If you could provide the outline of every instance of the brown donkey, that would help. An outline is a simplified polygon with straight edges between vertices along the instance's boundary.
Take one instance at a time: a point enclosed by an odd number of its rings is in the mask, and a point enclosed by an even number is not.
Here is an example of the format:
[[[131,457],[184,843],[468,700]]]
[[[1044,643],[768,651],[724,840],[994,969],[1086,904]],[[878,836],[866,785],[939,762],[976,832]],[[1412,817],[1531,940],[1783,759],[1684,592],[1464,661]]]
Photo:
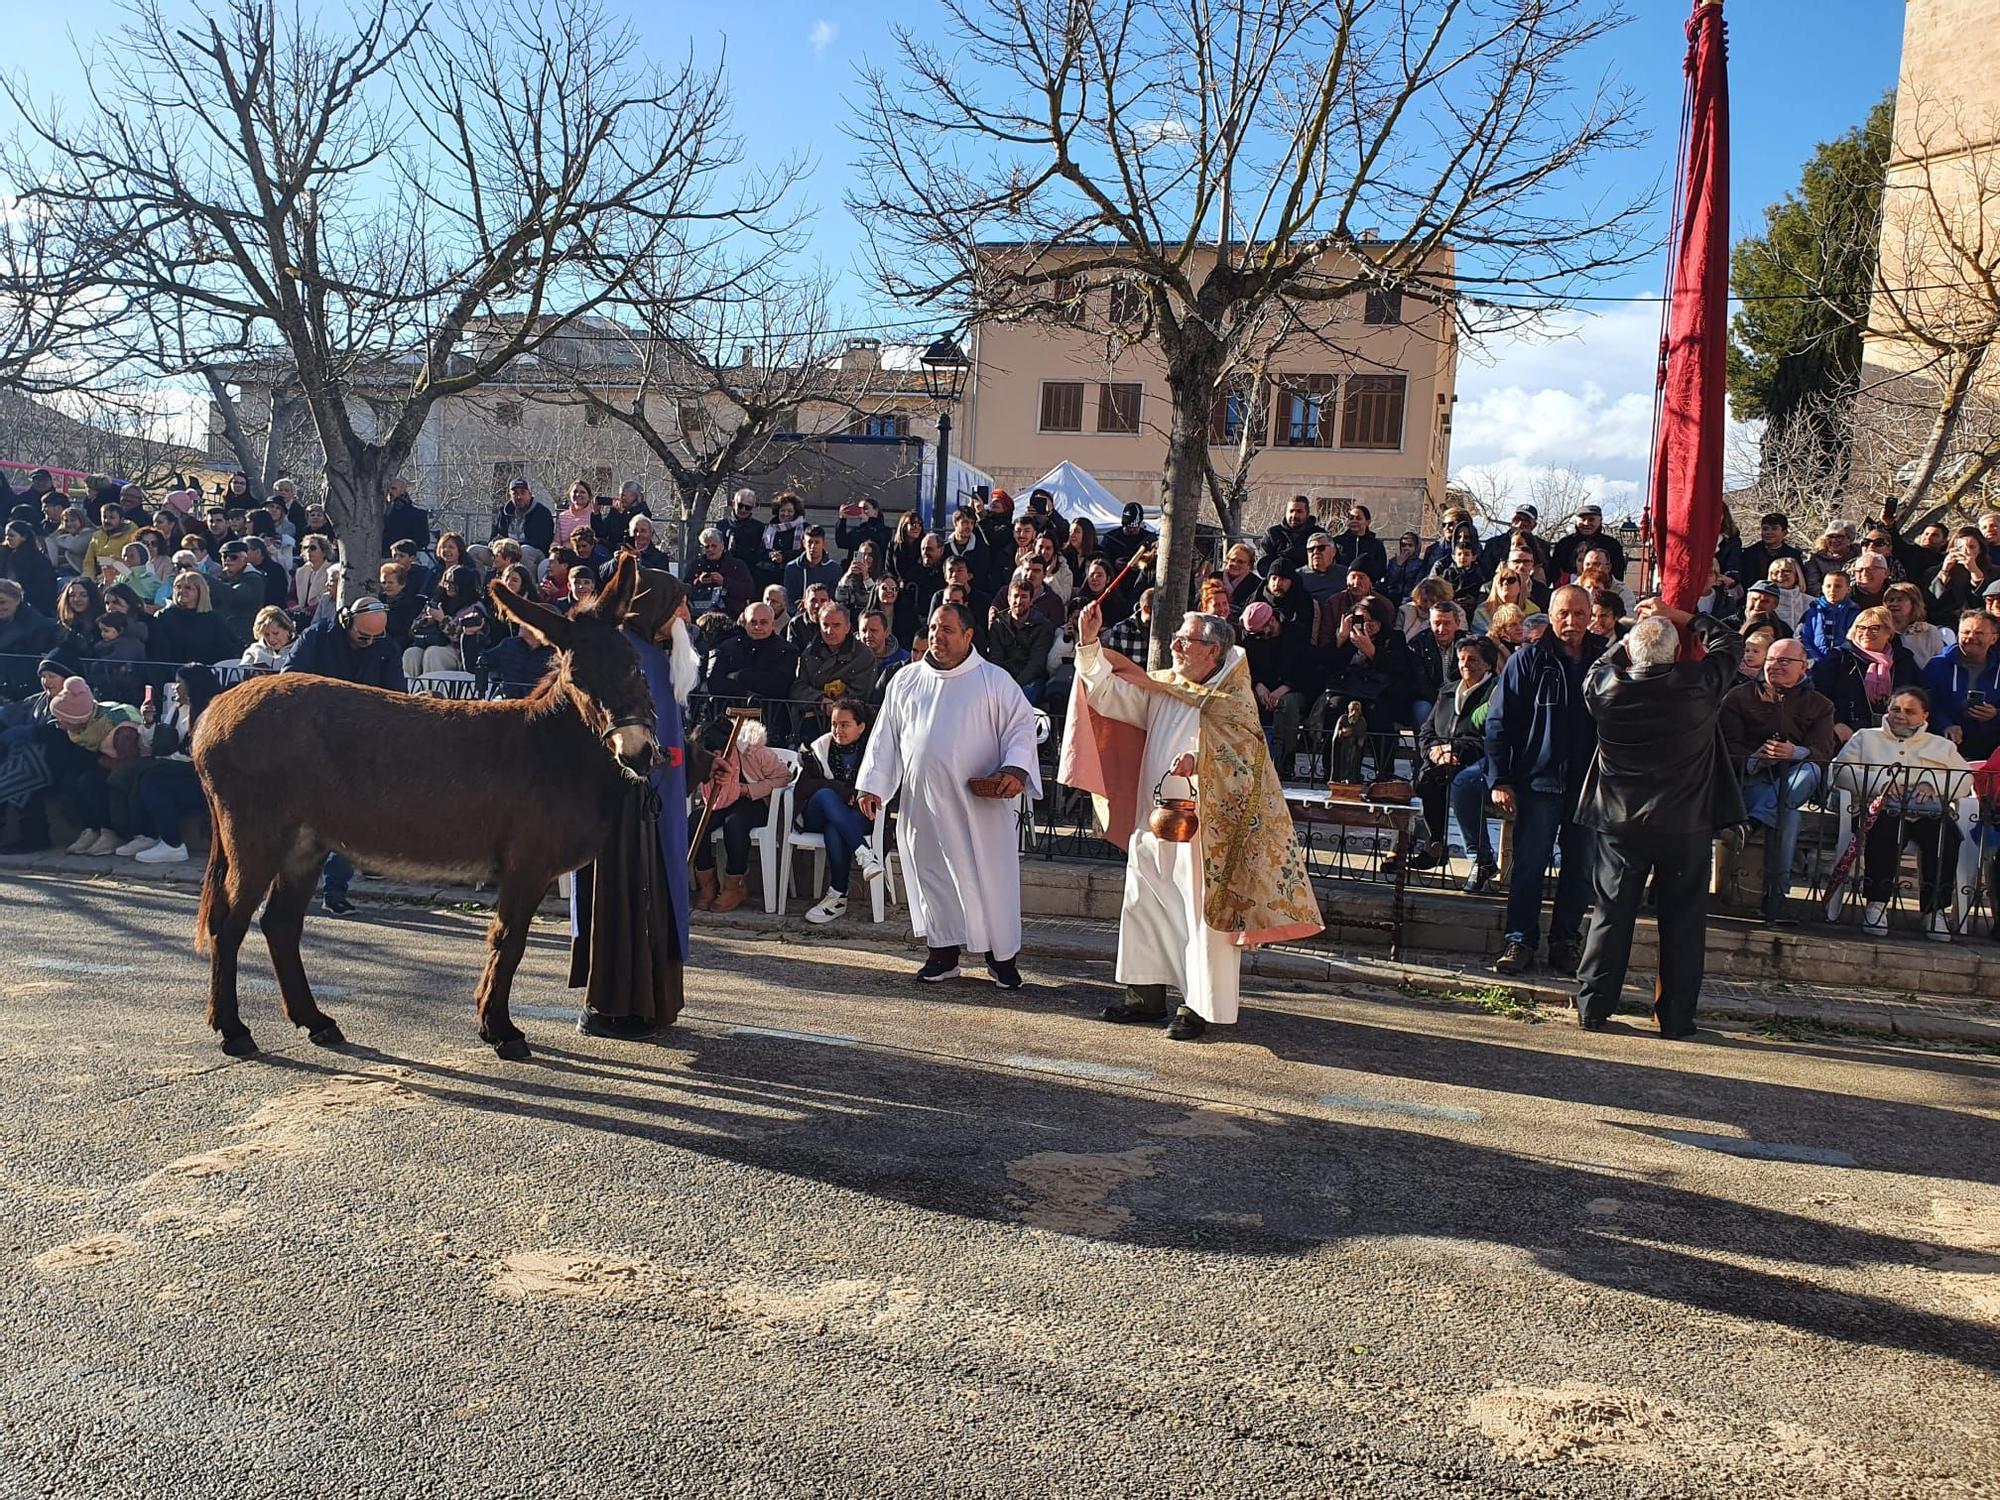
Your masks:
[[[486,964],[475,994],[480,1036],[504,1059],[528,1058],[528,1043],[508,1015],[509,992],[535,912],[554,879],[592,860],[605,844],[632,778],[643,776],[657,760],[653,706],[636,655],[619,627],[639,582],[635,560],[626,555],[598,597],[573,619],[494,584],[490,594],[501,612],[557,649],[556,667],[529,698],[506,703],[419,698],[305,674],[287,673],[248,681],[220,695],[201,718],[192,749],[214,825],[197,924],[196,949],[212,958],[208,1018],[230,1055],[248,1056],[258,1049],[238,1009],[238,954],[257,905],[287,1017],[321,1046],[341,1044],[340,1027],[316,1005],[299,950],[304,918],[328,852],[334,849],[373,871],[413,878],[494,881],[498,890]]]

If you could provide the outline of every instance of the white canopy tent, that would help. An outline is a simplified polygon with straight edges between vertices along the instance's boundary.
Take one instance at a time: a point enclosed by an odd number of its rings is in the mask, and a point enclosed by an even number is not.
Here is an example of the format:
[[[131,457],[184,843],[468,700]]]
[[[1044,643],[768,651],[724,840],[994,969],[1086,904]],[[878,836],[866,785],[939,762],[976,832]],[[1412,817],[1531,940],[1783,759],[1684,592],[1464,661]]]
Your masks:
[[[1048,490],[1054,498],[1055,509],[1067,519],[1088,518],[1100,534],[1121,525],[1124,504],[1089,473],[1071,462],[1065,460],[1017,496],[1017,505],[1025,509],[1026,495],[1036,489]]]
[[[949,512],[961,504],[969,505],[976,510],[982,509],[978,496],[982,487],[989,492],[995,486],[992,476],[955,456],[949,456],[947,466],[947,516],[931,518],[931,528],[942,531],[947,528]],[[920,479],[920,508],[927,516],[935,493],[935,474],[936,446],[926,441]]]

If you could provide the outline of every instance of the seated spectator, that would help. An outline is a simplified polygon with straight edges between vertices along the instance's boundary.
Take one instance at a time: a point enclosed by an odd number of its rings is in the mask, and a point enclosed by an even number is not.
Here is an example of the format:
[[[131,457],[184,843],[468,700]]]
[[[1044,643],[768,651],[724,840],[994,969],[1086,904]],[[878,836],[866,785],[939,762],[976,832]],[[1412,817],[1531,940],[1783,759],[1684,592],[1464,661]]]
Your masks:
[[[1579,549],[1577,556],[1578,570],[1574,581],[1593,595],[1605,593],[1617,596],[1621,600],[1620,616],[1630,615],[1634,603],[1634,594],[1620,581],[1609,551],[1599,545]],[[1698,610],[1719,618],[1724,618],[1713,610]]]
[[[1063,607],[1063,617],[1067,619],[1067,606],[1076,586],[1076,577],[1055,538],[1045,531],[1038,534],[1034,546],[1034,560],[1042,565],[1045,583],[1056,595]]]
[[[1922,669],[1956,642],[1956,630],[1932,623],[1927,616],[1929,602],[1919,586],[1906,581],[1892,584],[1885,591],[1884,606],[1889,612],[1896,636]]]
[[[226,622],[212,610],[209,580],[198,571],[188,570],[177,574],[172,586],[171,603],[154,617],[150,644],[156,660],[213,663],[238,660],[242,649]]]
[[[1528,540],[1523,540],[1510,547],[1505,564],[1521,576],[1524,591],[1523,610],[1530,612],[1548,610],[1553,585],[1548,570],[1546,551],[1540,550]]]
[[[710,526],[700,533],[700,555],[689,564],[690,608],[697,615],[713,609],[732,615],[739,614],[755,595],[756,587],[750,571],[741,558],[726,550],[722,532]]]
[[[789,554],[783,572],[782,581],[790,597],[801,597],[810,585],[823,583],[831,594],[844,569],[828,552],[826,534],[822,527],[814,525],[804,529],[802,549],[794,556]]]
[[[777,633],[770,607],[759,603],[748,606],[742,613],[739,630],[721,640],[712,657],[707,687],[712,696],[761,706],[773,700],[783,702],[791,697],[797,670],[798,653]]]
[[[1347,587],[1348,571],[1339,565],[1334,539],[1327,532],[1321,531],[1314,534],[1306,544],[1306,564],[1296,572],[1296,581],[1324,616],[1328,601]],[[1338,620],[1338,614],[1325,616],[1331,620]]]
[[[329,585],[329,574],[333,564],[331,544],[323,535],[311,534],[300,543],[301,564],[293,576],[293,614],[300,628],[331,612],[337,602]]]
[[[1287,503],[1284,519],[1268,528],[1262,542],[1264,563],[1284,560],[1296,571],[1307,566],[1306,549],[1312,536],[1324,533],[1313,513],[1310,497],[1296,494]]]
[[[863,495],[854,498],[840,510],[835,529],[834,542],[846,556],[851,556],[864,544],[873,544],[878,560],[885,554],[890,543],[890,530],[882,515],[879,505],[871,497]]]
[[[1147,662],[1150,652],[1150,635],[1155,589],[1149,588],[1142,591],[1136,608],[1101,634],[1102,648],[1116,651],[1142,666]],[[1073,641],[1073,622],[1076,611],[1071,611],[1071,637]]]
[[[1889,563],[1886,558],[1864,550],[1850,566],[1851,601],[1859,608],[1870,608],[1882,605],[1891,579]]]
[[[20,587],[24,599],[39,616],[52,617],[56,604],[56,573],[42,542],[31,523],[15,520],[5,526],[4,541],[0,541],[0,580],[12,581]]]
[[[877,673],[875,689],[869,697],[878,703],[889,679],[912,659],[910,651],[901,645],[891,630],[887,615],[879,609],[869,609],[862,612],[860,633],[864,642],[877,660]]]
[[[1410,599],[1416,586],[1426,575],[1421,536],[1417,531],[1406,531],[1398,538],[1395,556],[1388,560],[1386,571],[1381,583],[1382,592],[1394,603],[1401,605]]]
[[[145,660],[144,643],[128,634],[128,620],[123,614],[107,612],[99,617],[97,624],[98,637],[85,652],[86,659],[94,662],[127,664],[124,670],[113,669],[98,674],[99,688],[114,701],[129,700],[136,701],[142,696],[143,686],[135,665]]]
[[[1882,727],[1858,729],[1840,749],[1830,774],[1835,785],[1854,794],[1858,833],[1863,819],[1873,816],[1863,835],[1864,934],[1873,937],[1887,933],[1887,905],[1892,897],[1904,846],[1916,846],[1920,873],[1920,907],[1927,936],[1947,943],[1953,936],[1946,910],[1951,904],[1961,835],[1957,824],[1957,803],[1972,790],[1971,768],[1953,742],[1928,730],[1929,697],[1920,687],[1897,688],[1884,710]]]
[[[120,503],[109,503],[102,508],[99,527],[87,540],[77,572],[83,577],[96,577],[98,561],[102,558],[117,559],[126,543],[136,539],[137,525],[125,519],[124,508]]]
[[[285,611],[275,606],[267,606],[257,615],[253,628],[254,640],[244,651],[241,659],[244,666],[254,672],[282,672],[289,662],[296,643],[297,625]]]
[[[843,607],[828,600],[820,613],[818,635],[800,654],[792,696],[809,724],[824,715],[834,701],[845,698],[864,698],[874,689],[878,666],[873,654],[851,628],[851,618]]]
[[[1364,598],[1339,623],[1335,646],[1325,659],[1325,697],[1320,722],[1331,723],[1352,703],[1360,703],[1372,743],[1372,762],[1378,777],[1387,775],[1397,726],[1408,717],[1416,671],[1401,633],[1384,627],[1383,619]]]
[[[544,643],[531,642],[516,631],[503,631],[497,622],[492,627],[495,637],[480,653],[476,670],[479,695],[484,698],[510,700],[528,697],[554,665],[554,649]]]
[[[806,648],[820,639],[820,616],[831,601],[830,592],[824,584],[815,584],[808,587],[795,613],[786,624],[785,637],[795,652],[802,655]]]
[[[1781,591],[1778,585],[1768,580],[1752,583],[1746,591],[1742,628],[1747,629],[1762,623],[1768,625],[1776,638],[1791,638],[1796,634],[1781,612]]]
[[[1231,607],[1229,586],[1221,573],[1211,573],[1200,580],[1197,590],[1196,608],[1198,612],[1212,615],[1225,620],[1234,620],[1234,612]],[[1239,645],[1241,636],[1240,630],[1238,634]]]
[[[769,798],[792,782],[793,770],[769,748],[767,726],[759,721],[746,721],[738,732],[735,749],[727,751],[727,720],[719,720],[709,728],[718,738],[710,747],[715,756],[711,777],[701,790],[701,798],[711,810],[710,829],[693,851],[692,863],[697,889],[696,909],[724,913],[738,909],[747,898],[746,884],[752,832],[769,824]],[[718,832],[724,845],[724,869],[718,886],[714,841]]]
[[[253,536],[246,539],[244,544],[248,551],[248,570],[261,575],[265,584],[264,603],[283,607],[291,597],[290,574],[273,554],[268,538]]]
[[[577,557],[566,546],[558,545],[548,554],[543,567],[541,581],[534,596],[539,602],[558,609],[566,610],[570,600],[569,581],[572,571],[582,567]]]
[[[1016,681],[1030,705],[1040,707],[1046,700],[1049,672],[1049,656],[1055,640],[1056,628],[1033,608],[1032,583],[1024,571],[1009,584],[1006,609],[996,612],[989,621],[986,657]]]
[[[1769,617],[1748,620],[1738,627],[1738,633],[1744,641],[1744,651],[1738,666],[1738,685],[1748,684],[1755,685],[1763,681],[1763,669],[1770,647],[1779,639],[1780,623]]]
[[[1365,565],[1355,564],[1346,569],[1344,587],[1322,606],[1321,634],[1324,639],[1337,634],[1339,624],[1358,608],[1365,607],[1372,611],[1389,631],[1395,629],[1396,611],[1392,603],[1377,590],[1373,576]]]
[[[1296,774],[1298,742],[1305,716],[1316,702],[1321,686],[1307,631],[1299,625],[1288,630],[1270,603],[1260,599],[1252,602],[1244,612],[1241,625],[1252,688],[1280,778],[1289,779]],[[1150,612],[1151,590],[1142,604]]]
[[[57,618],[66,635],[66,643],[73,657],[80,659],[86,655],[97,638],[96,621],[103,611],[101,594],[95,582],[79,576],[66,583],[58,597]]]
[[[1848,637],[1850,629],[1861,608],[1852,600],[1848,575],[1843,567],[1834,566],[1826,569],[1821,576],[1821,597],[1808,605],[1798,630],[1798,636],[1810,659],[1817,662],[1839,648]]]
[[[1498,651],[1489,640],[1467,635],[1449,643],[1454,659],[1451,678],[1418,728],[1416,788],[1429,838],[1411,850],[1410,870],[1432,869],[1446,862],[1448,808],[1457,812],[1464,847],[1473,866],[1467,890],[1483,890],[1497,868],[1488,830],[1487,793],[1484,768],[1486,711],[1495,680],[1493,663]]]
[[[436,566],[436,574],[440,582],[445,573],[454,566],[469,565],[477,571],[477,560],[471,556],[463,535],[456,531],[447,531],[440,534],[433,549]]]
[[[858,810],[855,783],[876,710],[863,700],[848,698],[834,704],[829,713],[829,731],[812,741],[801,758],[801,768],[794,792],[795,822],[799,830],[820,835],[825,843],[830,889],[806,914],[806,921],[815,925],[830,923],[845,914],[852,867],[858,860],[864,878],[871,883],[883,877],[883,865],[871,843],[872,827]]]
[[[60,575],[74,576],[95,576],[88,557],[93,537],[86,514],[80,507],[68,506],[63,509],[58,529],[48,539],[56,572]]]
[[[142,864],[186,863],[189,857],[182,830],[189,816],[206,816],[206,800],[188,750],[200,715],[223,689],[212,668],[191,663],[176,671],[172,708],[147,731],[147,752],[124,788],[128,810],[122,821],[135,828],[134,836],[113,852],[131,858]]]
[[[72,670],[81,665],[81,652],[68,646],[66,629],[57,621],[42,615],[25,601],[21,585],[13,579],[0,579],[0,694],[12,699],[33,691],[34,675],[22,669],[24,661],[8,661],[3,658],[39,659],[60,648],[68,651],[66,662]]]
[[[1861,612],[1851,621],[1846,641],[1819,660],[1812,670],[1812,685],[1835,704],[1836,738],[1844,744],[1853,733],[1876,724],[1895,690],[1920,685],[1921,674],[1909,652],[1896,641],[1888,612],[1880,607]]]
[[[250,551],[246,542],[231,539],[220,548],[222,574],[210,581],[210,594],[213,611],[229,630],[233,645],[231,656],[249,644],[256,615],[268,602],[268,581],[263,573],[250,569]],[[383,564],[385,572],[397,565]]]
[[[600,579],[613,561],[613,553],[596,534],[592,526],[580,526],[570,534],[568,548],[576,563]]]
[[[888,618],[891,634],[900,642],[909,642],[920,627],[919,601],[913,591],[894,575],[888,575],[876,581],[872,589],[872,606]]]
[[[848,559],[834,586],[832,597],[858,619],[861,613],[872,605],[875,580],[872,553],[858,548]]]
[[[1415,727],[1420,728],[1429,717],[1434,704],[1444,690],[1456,683],[1458,667],[1458,641],[1463,628],[1462,618],[1455,604],[1445,600],[1430,608],[1427,627],[1410,642],[1410,654],[1414,670],[1412,715]]]
[[[1479,561],[1479,544],[1476,534],[1468,527],[1453,538],[1448,555],[1434,567],[1432,575],[1451,585],[1455,599],[1476,607],[1488,587],[1488,576]]]
[[[73,747],[51,713],[51,704],[70,674],[64,663],[48,658],[37,665],[39,689],[21,701],[0,705],[0,808],[15,813],[17,825],[14,837],[0,849],[0,853],[14,854],[39,852],[49,847],[46,795],[85,759],[85,753]]]
[[[405,561],[393,560],[382,564],[378,577],[379,601],[385,609],[387,621],[386,636],[398,660],[410,642],[417,620],[426,611],[427,601],[410,584],[411,566]]]
[[[1930,700],[1930,725],[1957,745],[1968,762],[1984,761],[2000,749],[2000,649],[2000,618],[1972,609],[1960,617],[1957,641],[1924,667],[1923,682]]]
[[[1334,538],[1338,565],[1344,568],[1359,566],[1365,569],[1372,582],[1385,579],[1389,566],[1387,552],[1382,541],[1372,532],[1372,513],[1367,505],[1352,501],[1347,510],[1346,527]]]
[[[1143,507],[1136,502],[1128,502],[1121,509],[1121,526],[1100,541],[1100,552],[1107,567],[1112,570],[1113,576],[1143,550],[1158,541],[1157,533],[1145,524]]]
[[[1984,607],[1984,590],[1994,580],[1995,561],[1981,532],[1977,527],[1963,526],[1953,532],[1942,564],[1929,586],[1932,599],[1929,615],[1934,622],[1945,623],[1960,618],[1965,611]]]
[[[1781,555],[1770,560],[1765,581],[1776,590],[1776,600],[1772,610],[1795,636],[1807,611],[1814,602],[1813,593],[1806,586],[1802,562],[1792,555]]]
[[[1807,683],[1808,664],[1803,646],[1794,639],[1773,640],[1762,660],[1761,680],[1738,685],[1723,697],[1718,720],[1725,750],[1739,774],[1746,811],[1753,824],[1766,830],[1763,907],[1767,922],[1784,922],[1784,904],[1789,896],[1802,808],[1822,793],[1824,769],[1837,751],[1834,703]]]
[[[598,574],[586,565],[573,566],[569,573],[567,597],[563,604],[565,612],[573,614],[595,597],[599,588]]]
[[[1614,642],[1621,637],[1625,629],[1626,609],[1623,593],[1595,592],[1590,595],[1589,633]]]
[[[1526,582],[1520,571],[1510,564],[1503,563],[1493,574],[1484,598],[1475,609],[1472,618],[1472,630],[1479,635],[1490,632],[1494,613],[1503,607],[1511,606],[1524,615],[1527,611],[1527,598]]]
[[[1513,604],[1503,604],[1494,610],[1489,618],[1486,637],[1495,644],[1497,656],[1496,671],[1505,665],[1508,659],[1528,641],[1526,626],[1527,616],[1520,606]]]
[[[110,855],[130,836],[131,830],[118,831],[112,824],[110,774],[124,762],[135,760],[144,752],[137,735],[142,725],[140,711],[126,704],[99,702],[84,679],[72,675],[50,701],[50,715],[72,743],[92,758],[69,774],[63,785],[62,800],[81,831],[67,852],[79,855]]]
[[[1256,569],[1256,554],[1247,543],[1238,542],[1231,545],[1225,553],[1223,576],[1229,585],[1231,605],[1229,618],[1235,618],[1257,598],[1266,580]]]
[[[944,601],[947,591],[953,588],[961,590],[964,596],[960,601],[973,610],[979,636],[983,639],[984,628],[991,606],[991,598],[979,588],[975,571],[970,561],[964,556],[947,557],[944,569],[945,584],[931,602],[927,613],[934,613],[938,604]]]
[[[1440,603],[1456,605],[1450,584],[1436,577],[1428,577],[1418,581],[1401,607],[1396,624],[1408,640],[1414,641],[1430,628],[1431,610]]]

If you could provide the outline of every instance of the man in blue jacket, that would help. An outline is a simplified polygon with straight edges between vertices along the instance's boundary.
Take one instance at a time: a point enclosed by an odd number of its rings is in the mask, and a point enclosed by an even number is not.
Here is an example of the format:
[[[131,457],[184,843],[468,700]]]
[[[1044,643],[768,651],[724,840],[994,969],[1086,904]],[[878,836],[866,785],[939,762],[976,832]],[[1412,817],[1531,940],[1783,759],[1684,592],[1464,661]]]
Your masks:
[[[1957,742],[1966,761],[1978,763],[2000,749],[2000,650],[2000,619],[1989,613],[1974,610],[1963,612],[1958,623],[1958,641],[1924,666],[1924,684],[1931,697],[1931,725],[1934,731]]]
[[[1540,942],[1541,891],[1558,843],[1563,857],[1550,927],[1549,965],[1557,974],[1573,974],[1582,956],[1582,918],[1594,880],[1595,834],[1576,820],[1578,792],[1595,749],[1595,731],[1583,691],[1585,674],[1606,649],[1606,641],[1587,633],[1590,599],[1584,589],[1566,585],[1551,597],[1549,628],[1509,659],[1491,696],[1486,725],[1486,774],[1491,804],[1514,817],[1513,857],[1503,949],[1493,968],[1504,975],[1531,971]]]

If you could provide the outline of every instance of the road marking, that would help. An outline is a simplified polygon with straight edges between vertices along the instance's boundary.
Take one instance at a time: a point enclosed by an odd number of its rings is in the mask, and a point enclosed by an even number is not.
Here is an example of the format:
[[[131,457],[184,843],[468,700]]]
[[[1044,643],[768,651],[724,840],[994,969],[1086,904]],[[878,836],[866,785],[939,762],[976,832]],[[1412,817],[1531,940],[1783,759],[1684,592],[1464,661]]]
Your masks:
[[[35,958],[26,961],[27,966],[46,971],[96,976],[110,976],[137,973],[137,966],[106,964],[72,960],[48,958]]]
[[[808,1042],[839,1047],[851,1047],[860,1045],[860,1038],[837,1034],[826,1034],[753,1026],[736,1026],[728,1029],[727,1035],[735,1037],[755,1037]]]
[[[1463,1123],[1479,1123],[1483,1118],[1482,1112],[1472,1108],[1426,1104],[1410,1101],[1335,1092],[1321,1095],[1319,1101],[1322,1107],[1359,1112],[1388,1114],[1419,1118],[1438,1119]]]
[[[578,1014],[578,1007],[559,1007],[526,1005],[509,1003],[509,1015],[541,1019],[574,1021]]]
[[[344,999],[352,996],[353,991],[347,987],[335,985],[321,985],[313,982],[310,986],[315,997],[326,999]],[[244,977],[240,982],[244,987],[261,992],[280,993],[280,987],[274,978],[265,976]]]
[[[1668,1129],[1658,1132],[1665,1138],[1680,1144],[1742,1157],[1840,1167],[1859,1167],[1857,1159],[1843,1151],[1786,1143],[1767,1143],[1745,1138]]]
[[[1104,1081],[1138,1083],[1150,1081],[1155,1075],[1151,1070],[1086,1061],[1021,1054],[1002,1058],[1002,1066]]]

